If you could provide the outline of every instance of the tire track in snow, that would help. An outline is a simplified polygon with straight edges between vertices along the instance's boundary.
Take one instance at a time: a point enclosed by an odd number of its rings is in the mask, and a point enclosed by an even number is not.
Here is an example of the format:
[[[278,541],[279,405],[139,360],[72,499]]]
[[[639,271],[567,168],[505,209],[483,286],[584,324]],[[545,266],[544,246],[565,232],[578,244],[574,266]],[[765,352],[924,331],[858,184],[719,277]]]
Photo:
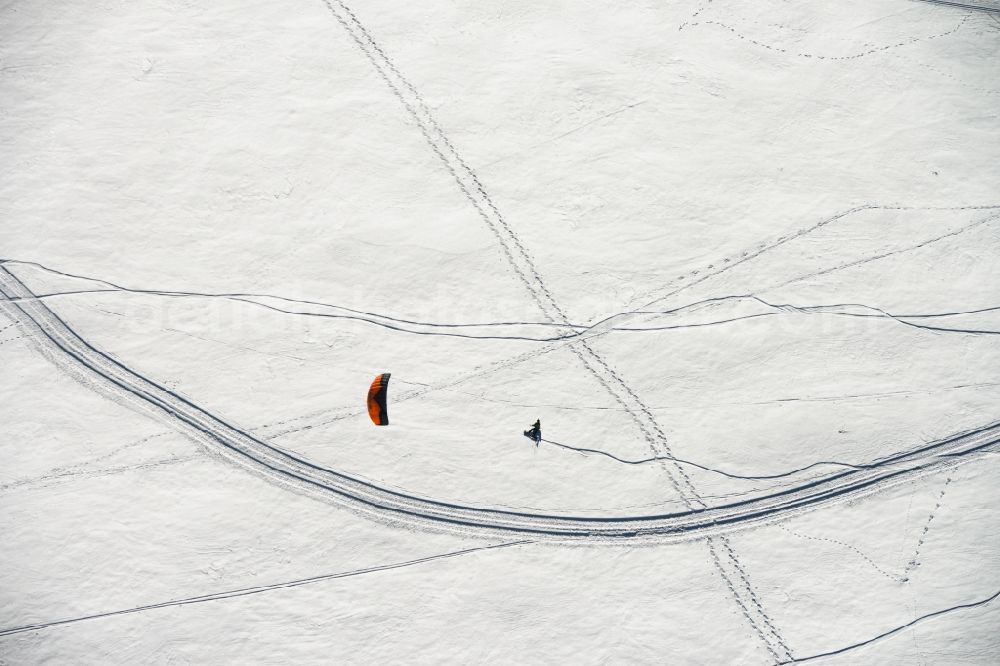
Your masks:
[[[1000,215],[992,215],[946,233],[914,245],[840,264],[836,266],[794,278],[773,286],[767,287],[764,291],[771,291],[793,283],[820,276],[889,257],[919,249],[947,238],[957,236],[965,232],[993,221],[1000,219]]]
[[[321,575],[266,585],[243,588],[215,593],[178,599],[89,615],[0,629],[0,637],[92,620],[112,617],[158,609],[243,597],[283,589],[288,589],[336,579],[381,572],[428,563],[434,561],[457,557],[476,552],[505,548],[533,543],[529,540],[521,540],[464,549],[401,562]]]
[[[331,309],[347,309],[337,305],[265,294],[232,294],[128,288],[96,277],[71,276],[107,285],[108,289],[88,289],[43,293],[33,299],[44,300],[62,296],[118,292],[157,297],[221,299],[256,306],[282,314],[329,319],[346,319],[368,323],[405,333],[433,336],[447,336],[479,340],[506,340],[545,343],[570,341],[602,326],[602,333],[659,331],[709,327],[791,312],[812,313],[816,312],[840,316],[874,316],[837,312],[836,308],[856,307],[870,310],[905,325],[941,332],[992,334],[998,331],[956,329],[916,325],[903,319],[927,319],[1000,310],[1000,306],[972,310],[940,313],[896,314],[862,303],[843,303],[812,305],[777,304],[769,302],[753,294],[737,294],[707,298],[663,311],[649,310],[629,310],[608,315],[593,324],[517,321],[465,323],[448,323],[407,320],[376,313],[354,311],[358,315],[346,315],[288,310],[263,303],[255,299],[275,299]],[[615,324],[614,320],[638,316],[660,316],[675,315],[711,304],[741,300],[752,300],[776,311],[750,314],[697,323],[633,327]],[[436,331],[424,331],[388,324],[381,320],[433,329],[451,328],[542,327],[575,329],[562,335],[548,336],[458,334]],[[864,258],[798,277],[761,290],[767,292],[789,284],[920,248],[998,218],[996,216],[907,248]],[[229,346],[235,349],[301,361],[305,359],[289,355],[241,347],[171,328],[163,330]],[[73,275],[34,262],[7,259],[0,260],[2,264],[27,265],[55,274],[68,276]]]
[[[865,204],[842,211],[820,221],[787,234],[758,243],[738,253],[714,260],[713,263],[687,272],[657,289],[648,291],[632,300],[655,297],[642,307],[646,308],[667,299],[762,255],[847,217],[870,210],[897,211],[974,211],[983,210],[994,211],[1000,209],[1000,204],[951,206],[910,206]]]
[[[834,650],[823,653],[792,659],[778,663],[776,666],[784,666],[788,664],[795,664],[845,653],[879,641],[932,618],[963,610],[984,606],[990,604],[1000,596],[1000,589],[998,591],[983,599],[953,606],[923,615],[905,624],[884,632],[872,638]]]

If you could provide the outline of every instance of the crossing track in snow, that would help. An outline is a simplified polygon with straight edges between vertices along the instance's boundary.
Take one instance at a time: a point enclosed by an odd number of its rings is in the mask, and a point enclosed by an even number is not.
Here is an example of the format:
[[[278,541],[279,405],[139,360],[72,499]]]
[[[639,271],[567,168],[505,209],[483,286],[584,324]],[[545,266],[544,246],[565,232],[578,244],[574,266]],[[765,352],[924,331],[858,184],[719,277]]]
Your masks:
[[[38,343],[46,355],[92,387],[103,390],[153,413],[183,432],[235,460],[278,481],[324,496],[378,518],[463,531],[499,532],[562,539],[613,539],[711,534],[869,493],[883,486],[958,463],[962,459],[1000,444],[1000,423],[991,424],[885,458],[869,468],[844,470],[750,499],[693,510],[641,515],[584,516],[525,512],[467,505],[420,497],[384,487],[314,463],[272,445],[228,423],[175,392],[154,382],[88,343],[32,293],[15,275],[0,265],[0,309],[19,323],[24,333]]]

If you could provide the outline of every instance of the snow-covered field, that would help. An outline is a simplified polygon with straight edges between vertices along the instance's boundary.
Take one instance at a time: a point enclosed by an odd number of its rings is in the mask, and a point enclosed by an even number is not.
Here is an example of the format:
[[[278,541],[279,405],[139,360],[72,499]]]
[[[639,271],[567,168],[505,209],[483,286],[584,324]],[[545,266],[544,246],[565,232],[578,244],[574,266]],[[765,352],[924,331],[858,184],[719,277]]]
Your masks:
[[[995,664],[1000,662],[1000,515],[998,511],[1000,359],[1000,2],[979,0],[980,9],[914,0],[692,0],[688,2],[399,2],[395,0],[106,0],[99,2],[8,0],[0,17],[0,664],[780,664]],[[390,371],[389,428],[372,426],[363,402],[371,380]],[[315,468],[373,490],[375,501],[300,476]],[[540,418],[544,440],[537,448],[520,433]],[[432,517],[438,510],[472,517],[459,524]]]

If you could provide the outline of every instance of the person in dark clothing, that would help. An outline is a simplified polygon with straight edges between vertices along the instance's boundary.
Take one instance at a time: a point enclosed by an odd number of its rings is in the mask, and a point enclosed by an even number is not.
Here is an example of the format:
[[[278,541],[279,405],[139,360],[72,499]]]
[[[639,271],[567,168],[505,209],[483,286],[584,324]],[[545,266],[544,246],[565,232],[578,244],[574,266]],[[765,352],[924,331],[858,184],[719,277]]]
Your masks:
[[[538,446],[541,440],[541,431],[540,420],[536,420],[530,430],[524,431],[524,435],[535,442],[536,446]]]

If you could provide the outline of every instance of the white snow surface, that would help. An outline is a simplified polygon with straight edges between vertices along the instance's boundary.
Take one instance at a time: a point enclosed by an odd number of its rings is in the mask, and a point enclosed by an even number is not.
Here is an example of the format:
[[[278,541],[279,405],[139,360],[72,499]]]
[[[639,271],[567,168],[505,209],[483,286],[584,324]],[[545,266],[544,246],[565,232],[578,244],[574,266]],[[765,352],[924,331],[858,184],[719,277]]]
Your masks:
[[[0,7],[0,255],[3,265],[91,345],[242,430],[311,462],[420,498],[465,505],[596,518],[670,512],[764,496],[819,478],[881,459],[1000,419],[1000,2],[980,1],[985,10],[915,0],[694,0],[682,2],[399,2],[395,0],[105,0],[98,2],[9,0]],[[0,318],[0,664],[1000,664],[1000,524],[997,451],[992,447],[857,495],[681,538],[553,540],[385,518],[239,464],[124,395],[111,394],[55,358],[7,302]],[[373,427],[363,404],[369,383],[389,371],[389,427]],[[673,469],[653,456],[681,459],[697,498],[673,482]],[[537,448],[520,434],[538,417],[545,440]]]

